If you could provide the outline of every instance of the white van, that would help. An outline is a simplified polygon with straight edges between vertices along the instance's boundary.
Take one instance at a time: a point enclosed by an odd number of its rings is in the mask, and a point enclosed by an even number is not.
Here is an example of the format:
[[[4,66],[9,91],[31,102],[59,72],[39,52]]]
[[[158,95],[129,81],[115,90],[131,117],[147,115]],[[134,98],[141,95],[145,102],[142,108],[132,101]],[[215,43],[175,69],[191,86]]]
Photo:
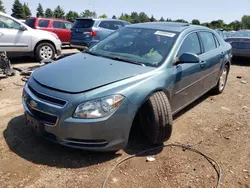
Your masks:
[[[10,52],[14,52],[14,53],[18,52],[22,56],[27,55],[35,57],[39,61],[46,59],[54,59],[56,55],[60,56],[61,52],[61,48],[62,44],[60,40],[56,34],[45,31],[39,30],[35,30],[18,20],[4,13],[0,12],[0,51]]]

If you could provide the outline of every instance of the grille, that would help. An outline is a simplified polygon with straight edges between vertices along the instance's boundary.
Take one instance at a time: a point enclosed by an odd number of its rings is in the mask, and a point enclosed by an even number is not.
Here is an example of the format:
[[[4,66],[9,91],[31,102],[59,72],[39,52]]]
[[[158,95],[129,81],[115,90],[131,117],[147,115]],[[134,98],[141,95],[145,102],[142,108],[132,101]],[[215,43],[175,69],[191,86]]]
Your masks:
[[[66,105],[67,102],[63,100],[58,99],[42,94],[38,92],[29,85],[28,86],[29,90],[38,98],[43,101],[54,104],[55,105],[62,107]]]
[[[33,109],[28,105],[29,110],[36,119],[46,124],[51,125],[52,125],[52,126],[56,124],[57,120],[57,116],[52,115],[45,113],[42,112],[37,110]]]

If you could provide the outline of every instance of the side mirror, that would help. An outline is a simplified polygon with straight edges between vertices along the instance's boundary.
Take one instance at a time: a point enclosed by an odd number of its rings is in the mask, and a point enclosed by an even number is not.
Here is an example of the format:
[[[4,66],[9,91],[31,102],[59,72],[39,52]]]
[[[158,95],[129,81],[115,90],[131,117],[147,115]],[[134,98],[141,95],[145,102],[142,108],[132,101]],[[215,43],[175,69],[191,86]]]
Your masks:
[[[188,53],[184,53],[180,56],[179,61],[179,63],[199,63],[200,61],[199,57],[197,57],[199,56],[193,53],[190,53],[186,52]]]
[[[25,27],[22,25],[21,24],[19,30],[22,31],[26,31],[27,30],[26,27]]]

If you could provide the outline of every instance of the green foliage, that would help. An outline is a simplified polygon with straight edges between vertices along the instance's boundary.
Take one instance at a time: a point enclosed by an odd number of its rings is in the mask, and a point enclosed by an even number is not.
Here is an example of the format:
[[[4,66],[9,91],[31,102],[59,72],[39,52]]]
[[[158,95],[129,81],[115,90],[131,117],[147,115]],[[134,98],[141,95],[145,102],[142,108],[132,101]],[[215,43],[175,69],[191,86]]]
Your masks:
[[[55,9],[53,14],[55,18],[64,19],[65,15],[65,13],[63,9],[58,5]]]
[[[161,19],[158,21],[162,22],[165,22],[165,20],[162,16]]]
[[[69,11],[66,15],[66,20],[71,21],[69,22],[74,22],[78,17],[79,19],[79,14],[77,12],[73,11]]]
[[[132,23],[133,20],[132,19],[130,16],[131,15],[125,14],[122,13],[120,17],[118,18],[121,20],[122,20]]]
[[[96,12],[93,12],[87,9],[86,11],[85,9],[85,11],[81,13],[81,17],[88,18],[86,17],[92,18],[96,18],[97,16]]]
[[[4,12],[5,13],[6,12],[2,2],[2,0],[0,0],[0,12]]]
[[[113,14],[112,19],[116,19],[118,18],[114,15]]]
[[[228,26],[232,29],[231,30],[240,30],[242,27],[242,23],[241,22],[236,20],[236,21],[231,22]],[[229,30],[231,29],[227,29]]]
[[[131,15],[131,20],[132,18],[131,23],[139,23],[140,21],[139,20],[139,16],[137,12],[132,12]]]
[[[197,19],[193,19],[192,22],[193,25],[200,25],[201,24],[199,20]]]
[[[36,8],[37,12],[36,17],[44,17],[44,11],[42,6],[39,2],[37,9]]]
[[[173,22],[176,22],[187,23],[189,22],[183,19],[178,19]]]
[[[12,12],[11,16],[12,16],[18,19],[24,19],[25,17],[24,13],[23,6],[19,0],[15,0],[12,8]]]
[[[146,13],[142,12],[140,13],[139,14],[139,22],[141,23],[145,22],[149,22],[150,20],[150,19],[147,15]]]
[[[29,8],[27,3],[25,3],[23,4],[24,18],[27,18],[32,16],[31,11]]]
[[[53,18],[54,17],[53,12],[50,8],[47,8],[45,11],[45,17],[48,18]]]
[[[99,18],[107,18],[107,15],[105,14],[101,15],[100,14]]]
[[[155,22],[158,21],[154,18],[153,14],[150,19],[150,22]]]
[[[244,15],[241,20],[242,26],[244,29],[250,29],[250,16],[248,15]]]

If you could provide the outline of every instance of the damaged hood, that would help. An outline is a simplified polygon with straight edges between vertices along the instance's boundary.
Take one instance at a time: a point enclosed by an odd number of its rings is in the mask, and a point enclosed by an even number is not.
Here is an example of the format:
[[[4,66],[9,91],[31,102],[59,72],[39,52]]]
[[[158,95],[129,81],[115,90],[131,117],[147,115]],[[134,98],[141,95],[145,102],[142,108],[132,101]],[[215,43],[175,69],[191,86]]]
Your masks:
[[[77,93],[87,91],[96,88],[125,79],[154,70],[154,67],[146,67],[142,66],[119,61],[109,59],[95,56],[89,54],[81,53],[76,54],[54,62],[45,66],[40,68],[32,74],[32,77],[39,83],[44,86],[49,88],[71,93]]]

